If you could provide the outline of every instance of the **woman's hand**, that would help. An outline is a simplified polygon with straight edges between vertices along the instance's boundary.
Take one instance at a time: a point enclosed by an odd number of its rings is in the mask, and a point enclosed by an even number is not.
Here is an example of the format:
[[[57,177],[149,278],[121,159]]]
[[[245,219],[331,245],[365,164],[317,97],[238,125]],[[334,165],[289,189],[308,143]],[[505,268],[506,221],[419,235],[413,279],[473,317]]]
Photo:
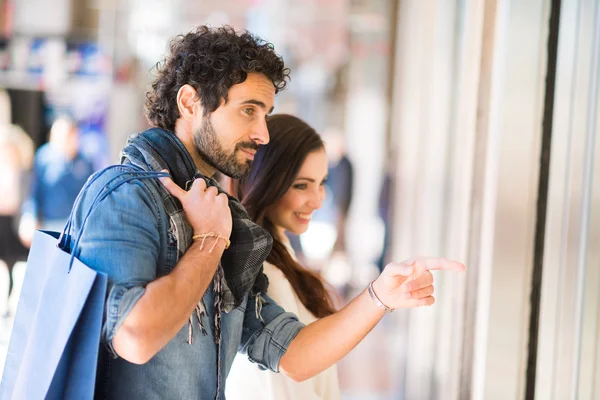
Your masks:
[[[466,266],[461,263],[442,258],[419,257],[401,262],[393,262],[387,265],[382,273],[373,283],[373,289],[376,295],[384,305],[390,308],[407,308],[433,305],[435,301],[434,295],[434,278],[430,270],[448,270],[462,272],[466,270]]]

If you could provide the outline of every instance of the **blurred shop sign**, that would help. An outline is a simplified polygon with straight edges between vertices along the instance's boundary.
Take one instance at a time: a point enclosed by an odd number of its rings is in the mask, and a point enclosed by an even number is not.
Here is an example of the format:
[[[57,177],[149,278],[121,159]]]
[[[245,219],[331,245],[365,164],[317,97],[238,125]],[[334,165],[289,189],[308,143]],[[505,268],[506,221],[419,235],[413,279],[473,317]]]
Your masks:
[[[101,51],[97,43],[93,42],[77,42],[58,37],[34,37],[17,36],[0,42],[0,86],[12,88],[21,88],[42,89],[60,86],[70,79],[75,78],[88,78],[93,79],[110,77],[111,71],[111,62],[109,57]]]
[[[72,22],[72,0],[19,0],[14,2],[14,32],[30,35],[41,35],[45,36],[52,35],[65,35],[71,30]]]

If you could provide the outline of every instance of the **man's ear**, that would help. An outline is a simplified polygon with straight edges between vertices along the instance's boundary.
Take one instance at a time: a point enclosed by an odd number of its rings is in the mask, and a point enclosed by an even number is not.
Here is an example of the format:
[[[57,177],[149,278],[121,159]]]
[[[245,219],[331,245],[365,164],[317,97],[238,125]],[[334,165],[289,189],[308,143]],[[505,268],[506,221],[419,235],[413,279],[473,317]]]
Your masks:
[[[181,118],[185,120],[193,120],[195,115],[199,112],[201,112],[201,108],[196,100],[197,100],[197,92],[190,84],[186,84],[181,86],[177,94],[177,100],[178,110]]]

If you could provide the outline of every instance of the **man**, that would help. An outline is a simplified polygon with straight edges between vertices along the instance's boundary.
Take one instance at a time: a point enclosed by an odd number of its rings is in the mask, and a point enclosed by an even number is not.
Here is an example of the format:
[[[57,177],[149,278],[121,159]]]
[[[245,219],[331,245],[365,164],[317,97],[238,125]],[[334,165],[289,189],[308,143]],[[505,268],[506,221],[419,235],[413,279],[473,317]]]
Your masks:
[[[171,178],[162,178],[162,185],[155,180],[133,180],[121,185],[95,208],[82,234],[82,222],[95,196],[109,183],[115,185],[124,182],[132,168],[125,166],[105,170],[83,195],[81,205],[75,209],[74,236],[81,235],[78,257],[87,265],[109,275],[109,288],[102,334],[104,346],[98,368],[97,396],[113,399],[205,399],[224,398],[224,382],[238,349],[261,367],[282,372],[296,380],[303,380],[325,369],[349,352],[382,318],[386,306],[391,308],[433,304],[432,274],[426,270],[436,268],[464,270],[464,266],[445,260],[426,259],[402,264],[390,264],[373,285],[371,296],[365,291],[338,313],[305,327],[266,296],[267,281],[261,269],[273,241],[263,229],[252,223],[238,201],[220,192],[210,177],[217,171],[236,179],[248,172],[256,149],[269,141],[265,118],[273,109],[275,92],[285,87],[288,71],[270,45],[247,33],[236,34],[232,28],[200,28],[171,42],[170,51],[147,97],[146,111],[149,122],[156,127],[131,139],[123,151],[122,162],[149,171],[169,170]],[[405,282],[413,272],[419,274],[413,281]]]

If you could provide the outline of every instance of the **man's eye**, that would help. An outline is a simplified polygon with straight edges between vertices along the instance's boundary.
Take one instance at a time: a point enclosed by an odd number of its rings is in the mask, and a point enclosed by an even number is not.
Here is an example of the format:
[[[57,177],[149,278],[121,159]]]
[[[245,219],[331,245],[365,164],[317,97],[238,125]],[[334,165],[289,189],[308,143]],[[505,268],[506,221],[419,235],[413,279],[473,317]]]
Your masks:
[[[254,111],[254,109],[252,108],[245,108],[244,107],[243,112],[249,115],[253,115]]]

